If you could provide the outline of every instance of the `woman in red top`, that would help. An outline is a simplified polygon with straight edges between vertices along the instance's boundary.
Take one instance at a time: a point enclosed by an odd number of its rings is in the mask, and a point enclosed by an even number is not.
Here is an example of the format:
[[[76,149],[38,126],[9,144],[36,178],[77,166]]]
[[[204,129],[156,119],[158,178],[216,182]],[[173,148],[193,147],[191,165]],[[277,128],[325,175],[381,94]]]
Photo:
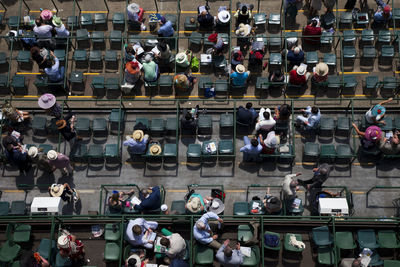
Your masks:
[[[320,21],[313,19],[311,23],[304,28],[303,33],[304,38],[304,42],[311,45],[319,44],[320,42],[320,37],[322,33],[322,31],[320,25]]]
[[[307,81],[309,75],[310,74],[306,73],[306,69],[305,65],[298,66],[296,66],[290,71],[289,76],[289,83],[295,85],[304,85],[308,82]]]
[[[329,69],[328,65],[326,63],[320,62],[322,63],[317,64],[315,68],[314,69],[313,77],[312,78],[312,82],[316,83],[323,82],[327,81]]]

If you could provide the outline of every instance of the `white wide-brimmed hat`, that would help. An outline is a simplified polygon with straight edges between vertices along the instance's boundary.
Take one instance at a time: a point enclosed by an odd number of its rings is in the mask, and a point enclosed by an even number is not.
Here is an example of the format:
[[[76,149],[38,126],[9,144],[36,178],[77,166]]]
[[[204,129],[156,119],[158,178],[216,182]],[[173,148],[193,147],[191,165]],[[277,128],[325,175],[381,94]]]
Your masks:
[[[236,35],[245,37],[245,36],[249,35],[251,31],[251,27],[249,27],[249,26],[242,23],[240,23],[238,28],[235,33],[236,33]]]
[[[63,193],[64,189],[64,185],[60,184],[52,184],[50,188],[50,192],[51,196],[56,197],[60,197]]]
[[[328,74],[329,70],[329,68],[327,64],[322,62],[316,65],[315,72],[320,76],[324,76]]]
[[[128,5],[127,8],[128,12],[134,13],[138,13],[140,10],[140,9],[139,5],[135,3],[132,3]]]
[[[28,156],[32,158],[36,157],[38,153],[38,148],[35,146],[33,146],[29,148],[28,152]]]
[[[298,67],[296,71],[298,75],[302,75],[301,76],[305,74],[306,72],[306,67],[302,65]]]
[[[50,160],[56,160],[58,156],[58,153],[54,150],[49,150],[47,154],[47,158]]]
[[[236,67],[236,71],[239,73],[244,73],[245,72],[245,68],[244,65],[240,64],[239,63]]]
[[[222,23],[228,23],[230,19],[230,15],[231,16],[229,12],[230,11],[224,10],[222,12],[221,10],[218,14],[218,20]]]
[[[63,234],[58,238],[57,243],[58,247],[61,248],[66,249],[70,248],[70,240],[68,236],[69,235]]]
[[[215,213],[215,214],[219,214],[223,212],[225,207],[225,206],[221,199],[217,198],[214,198],[211,203],[210,208],[209,206],[209,211]]]

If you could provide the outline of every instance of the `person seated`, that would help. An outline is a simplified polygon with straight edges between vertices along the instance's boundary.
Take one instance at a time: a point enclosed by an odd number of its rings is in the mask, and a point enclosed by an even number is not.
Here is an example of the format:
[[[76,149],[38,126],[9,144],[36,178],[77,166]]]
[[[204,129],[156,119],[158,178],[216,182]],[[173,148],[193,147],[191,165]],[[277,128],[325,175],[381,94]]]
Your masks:
[[[240,45],[242,51],[246,51],[249,45],[250,39],[250,37],[249,37],[252,33],[252,28],[249,24],[245,24],[241,23],[242,24],[239,24],[237,29],[235,32],[236,36],[238,37],[237,39],[238,45]]]
[[[74,201],[76,202],[78,199],[78,195],[76,190],[71,188],[69,184],[67,183],[63,183],[65,184],[52,184],[51,187],[48,188],[49,193],[51,197],[61,197],[62,200],[66,202],[72,203]]]
[[[380,124],[385,125],[385,121],[383,119],[385,115],[386,110],[384,106],[383,105],[392,101],[393,99],[394,98],[389,98],[389,99],[382,101],[379,103],[371,107],[365,114],[365,118],[367,123],[370,124],[375,124],[379,125]]]
[[[39,252],[27,251],[23,251],[21,257],[20,261],[18,266],[25,266],[46,267],[50,267],[50,265],[48,261],[44,258],[41,256]]]
[[[64,258],[69,257],[72,262],[72,266],[76,265],[78,261],[82,261],[84,258],[85,252],[83,243],[79,240],[78,240],[76,236],[71,234],[66,230],[62,230],[62,234],[58,237],[57,242],[57,247],[59,250],[59,254]]]
[[[391,7],[387,4],[385,3],[381,0],[376,0],[376,2],[378,6],[377,10],[374,14],[374,23],[373,21],[374,26],[381,27],[385,27],[392,17]]]
[[[135,60],[135,52],[133,48],[133,44],[125,44],[124,49],[125,47],[125,62],[128,62],[133,60],[134,58]]]
[[[327,64],[322,62],[320,63],[318,63],[314,68],[313,75],[311,79],[312,82],[315,83],[326,82],[328,78],[329,68]]]
[[[141,28],[142,30],[146,30],[145,25],[144,27],[143,21],[144,9],[139,6],[139,5],[135,3],[132,3],[127,6],[127,13],[129,22],[134,23],[139,23],[141,24]]]
[[[242,64],[243,64],[244,58],[243,53],[241,52],[239,47],[235,48],[234,48],[231,55],[231,69],[235,69],[237,65]]]
[[[182,73],[184,74],[177,74],[174,78],[174,85],[176,89],[183,90],[187,90],[193,87],[193,86],[197,81],[197,79],[193,76],[190,74]]]
[[[251,9],[249,9],[247,5],[243,4],[239,4],[237,10],[234,15],[235,18],[237,18],[236,23],[236,28],[239,24],[243,23],[244,24],[249,24],[251,23],[252,15]]]
[[[240,250],[240,244],[241,243],[237,242],[236,247],[236,249],[232,250],[232,249],[229,245],[230,240],[228,238],[218,250],[216,254],[216,258],[222,267],[223,266],[239,266],[243,263],[244,257],[244,256]]]
[[[39,18],[35,20],[35,25],[33,29],[37,37],[37,39],[48,39],[52,38],[52,34],[53,26],[49,24],[45,24],[41,18]]]
[[[385,138],[382,131],[379,127],[374,125],[370,126],[363,132],[359,130],[355,123],[351,123],[354,128],[356,132],[360,137],[360,141],[363,148],[368,149],[373,148],[378,144],[381,139],[381,138]]]
[[[274,111],[274,120],[279,121],[288,121],[290,117],[291,113],[291,107],[287,104],[283,104],[281,105],[276,107]]]
[[[302,173],[298,172],[300,173],[291,174],[287,174],[284,178],[284,180],[282,184],[283,197],[287,200],[291,200],[295,198],[296,197],[296,193],[299,189],[298,183],[297,179],[293,179],[296,177],[301,175]]]
[[[304,62],[304,53],[301,48],[301,46],[293,46],[291,50],[288,51],[287,55],[287,59],[293,67],[294,64],[295,65],[299,65]]]
[[[208,37],[208,41],[214,43],[213,48],[213,53],[216,57],[217,56],[223,55],[224,45],[223,39],[217,34],[219,33],[213,33]]]
[[[199,107],[197,104],[196,107],[190,111],[190,112],[186,109],[183,110],[183,115],[180,120],[181,122],[181,128],[182,132],[195,134],[197,129],[197,125],[198,111]]]
[[[66,37],[70,35],[70,32],[68,31],[63,23],[61,18],[56,16],[53,16],[52,21],[53,26],[54,24],[54,29],[56,32],[56,37]]]
[[[153,82],[157,81],[159,74],[159,70],[158,66],[153,60],[150,54],[147,54],[145,57],[145,61],[143,64],[142,71],[144,74],[144,78],[143,78],[145,82]]]
[[[44,70],[48,77],[49,82],[54,82],[54,83],[63,81],[65,73],[65,68],[64,66],[60,66],[59,60],[55,55],[53,51],[50,51],[50,55],[52,56],[53,60],[49,61],[45,61],[47,62],[46,66],[47,65],[44,69]]]
[[[278,197],[272,196],[270,193],[270,189],[268,186],[266,194],[263,200],[264,207],[267,215],[280,215],[281,213],[281,208],[282,210],[281,204],[282,204]]]
[[[123,145],[128,147],[127,149],[129,153],[133,159],[134,155],[143,154],[145,153],[147,148],[147,144],[149,140],[149,136],[148,134],[144,134],[144,131],[140,130],[135,130],[132,135],[133,136],[126,136],[126,141],[124,141]]]
[[[213,233],[218,229],[218,225],[224,221],[216,214],[212,212],[208,212],[201,216],[202,217],[197,220],[193,228],[193,234],[195,239],[200,243],[208,246],[214,249],[218,249],[222,246],[221,245],[216,239],[218,238],[218,235]],[[211,221],[210,220],[210,219],[215,219]]]
[[[174,35],[174,31],[173,26],[171,22],[172,21],[167,21],[165,17],[163,16],[162,16],[159,23],[160,25],[160,29],[159,27],[158,33],[157,31],[159,37],[171,37]]]
[[[129,192],[118,191],[114,190],[112,195],[109,197],[108,202],[109,209],[110,213],[114,214],[115,213],[121,213],[124,207],[125,201],[126,199],[130,197],[134,194],[134,190],[132,190]]]
[[[245,85],[250,74],[250,71],[245,71],[245,67],[242,65],[240,64],[236,66],[235,71],[232,71],[232,73],[230,75],[233,85],[238,86],[245,86]]]
[[[207,206],[212,199],[211,197],[207,197],[203,198],[200,194],[193,193],[190,197],[185,205],[185,207],[188,213],[193,214],[199,214],[203,213],[207,211]]]
[[[312,106],[308,106],[305,110],[303,109],[299,110],[304,114],[297,116],[297,117],[296,121],[297,125],[305,127],[306,131],[308,129],[315,129],[319,124],[321,117],[320,109],[316,106],[310,107]]]
[[[18,149],[23,147],[23,142],[22,142],[24,138],[23,135],[19,135],[19,137],[17,138],[18,134],[15,134],[17,132],[12,131],[12,132],[9,131],[6,136],[5,135],[2,139],[2,144],[5,150],[10,144],[12,148],[12,149],[17,148],[19,148]],[[12,133],[14,132],[14,134]]]
[[[218,26],[223,27],[225,27],[229,25],[229,23],[231,16],[230,12],[227,8],[226,6],[220,6],[218,9],[218,13],[215,20],[215,23],[218,29]]]
[[[146,220],[142,218],[138,218],[134,220],[130,220],[127,226],[125,234],[125,240],[133,246],[142,246],[146,248],[147,249],[151,249],[153,248],[154,240],[150,239],[149,238],[153,231],[154,230],[158,227],[158,223],[154,221],[146,221]]]
[[[281,70],[279,69],[275,69],[277,70],[270,71],[269,76],[269,81],[272,82],[284,82],[285,77]]]
[[[141,75],[140,69],[139,65],[137,61],[130,61],[125,64],[125,82],[129,85],[133,86],[134,87],[137,81],[140,79]]]
[[[311,45],[319,45],[320,43],[320,37],[322,34],[322,30],[320,26],[320,21],[315,19],[313,19],[310,24],[305,27],[302,34],[305,37],[303,38],[305,43]]]
[[[186,253],[186,244],[185,239],[183,239],[181,235],[177,233],[172,233],[171,235],[167,236],[163,236],[160,241],[160,244],[166,247],[167,249],[166,253],[164,254],[169,258],[164,262],[168,263],[175,258],[184,258],[184,257]]]
[[[236,118],[239,123],[244,124],[253,124],[258,115],[254,108],[252,107],[252,103],[250,102],[248,102],[245,107],[245,109],[243,106],[239,106],[239,107],[236,114]]]
[[[295,65],[289,74],[289,83],[293,85],[296,85],[305,86],[310,75],[307,71],[306,65],[301,65],[299,66]]]
[[[205,6],[199,6],[198,9],[198,17],[197,19],[200,26],[200,27],[207,28],[214,26],[214,17],[210,14],[209,9],[209,7]]]
[[[272,131],[268,133],[266,139],[264,140],[262,134],[259,134],[259,140],[262,147],[261,155],[262,154],[274,154],[280,143],[280,139],[279,135],[277,135],[276,136],[275,131]]]
[[[142,63],[144,60],[145,55],[147,55],[140,42],[134,43],[132,47],[134,52],[135,58],[139,63]],[[131,60],[134,61],[134,59]]]
[[[12,123],[16,123],[15,124],[23,122],[25,120],[30,120],[31,118],[29,114],[29,112],[19,110],[12,106],[10,102],[6,101],[5,102],[1,107],[1,112],[3,116],[3,121],[5,117],[6,118]]]
[[[138,251],[136,251],[130,255],[129,256],[125,261],[125,267],[145,267],[146,265],[149,261],[149,259],[145,257],[145,255],[144,251],[140,250]]]
[[[157,43],[156,47],[154,47],[151,51],[154,53],[155,57],[155,58],[160,65],[165,65],[169,64],[171,55],[171,51],[169,46],[164,40],[162,41]]]
[[[262,151],[262,147],[258,140],[256,138],[252,138],[251,141],[248,136],[245,135],[243,138],[244,142],[244,145],[241,149],[240,147],[240,152],[243,152],[243,160],[244,162],[248,162],[252,161],[256,162],[260,161],[259,155]]]
[[[38,46],[34,46],[30,49],[31,57],[38,65],[39,69],[43,69],[43,68],[47,67],[48,63],[47,63],[49,56],[48,58],[49,53],[47,49],[43,48],[44,49],[40,49]]]
[[[255,129],[257,132],[262,131],[263,133],[267,133],[268,132],[275,126],[276,122],[273,118],[271,114],[271,110],[269,108],[265,109],[266,108],[261,108],[259,113],[258,120],[257,125],[256,123]]]
[[[161,204],[161,195],[159,186],[154,186],[156,187],[150,187],[147,189],[142,189],[139,194],[139,198],[142,202],[138,205],[133,206],[135,210],[137,210],[141,212],[146,212],[156,210],[160,208]]]
[[[399,136],[398,138],[399,133],[397,130],[393,133],[392,131],[386,133],[386,136],[384,135],[383,134],[379,143],[379,149],[383,154],[388,155],[394,155],[400,153]]]
[[[27,151],[23,149],[24,148],[18,146],[16,147],[11,144],[10,144],[6,147],[5,151],[5,155],[10,164],[18,167],[21,175],[26,174],[29,172],[32,167],[31,162],[30,162],[28,157],[27,156]]]

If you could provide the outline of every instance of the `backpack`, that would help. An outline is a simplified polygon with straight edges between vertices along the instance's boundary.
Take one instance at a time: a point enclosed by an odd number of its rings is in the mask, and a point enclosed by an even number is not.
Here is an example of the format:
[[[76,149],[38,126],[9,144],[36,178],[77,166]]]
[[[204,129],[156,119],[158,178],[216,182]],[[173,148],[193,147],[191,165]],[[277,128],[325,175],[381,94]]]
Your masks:
[[[197,57],[193,57],[191,61],[191,68],[192,72],[198,72],[199,70],[199,59]]]
[[[204,91],[204,97],[207,98],[213,97],[215,96],[215,92],[214,88],[205,88]]]
[[[271,247],[277,247],[279,244],[279,237],[275,235],[269,234],[265,234],[264,237],[264,241],[266,246]]]

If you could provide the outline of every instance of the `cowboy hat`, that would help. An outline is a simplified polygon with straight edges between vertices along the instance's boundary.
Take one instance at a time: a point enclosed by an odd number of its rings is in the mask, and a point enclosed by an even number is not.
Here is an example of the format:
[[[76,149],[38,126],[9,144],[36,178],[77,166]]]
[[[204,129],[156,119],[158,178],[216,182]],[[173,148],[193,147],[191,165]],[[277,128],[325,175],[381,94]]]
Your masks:
[[[251,28],[246,25],[242,23],[240,23],[238,28],[235,33],[237,34],[235,35],[242,36],[246,36],[250,34]]]
[[[33,146],[29,148],[28,152],[28,156],[32,158],[35,158],[37,156],[38,152],[38,148],[35,146]]]
[[[44,94],[39,98],[38,103],[39,107],[41,107],[43,109],[48,109],[52,107],[53,107],[56,102],[56,97],[52,94],[47,93],[45,94]]]
[[[59,248],[67,249],[70,248],[70,240],[68,236],[69,235],[67,235],[63,233],[63,234],[60,235],[57,241],[57,244]]]
[[[50,10],[44,9],[46,10],[42,10],[40,16],[43,20],[50,20],[53,16],[52,12]]]
[[[214,213],[218,215],[219,214],[223,212],[225,207],[224,204],[221,199],[217,198],[214,198],[211,203],[210,208],[209,206],[209,211]]]
[[[56,27],[61,27],[63,24],[61,18],[57,16],[53,16],[52,21],[53,25]]]
[[[187,209],[192,213],[198,213],[200,211],[201,205],[201,201],[199,197],[194,197],[190,198],[187,204]]]
[[[141,130],[135,130],[132,135],[133,139],[134,139],[139,142],[141,142],[142,141],[144,136],[144,132]]]
[[[281,208],[281,201],[276,197],[269,197],[271,198],[267,199],[265,204],[266,208],[269,212],[275,212],[280,210]]]
[[[64,189],[64,185],[60,184],[52,184],[50,188],[50,192],[51,196],[56,197],[60,197],[63,193]]]
[[[176,57],[176,63],[178,64],[182,64],[187,61],[187,56],[185,52],[181,52],[177,54]]]
[[[231,16],[229,12],[227,10],[223,10],[219,12],[218,15],[218,20],[222,23],[228,23],[230,19],[230,15]]]
[[[376,121],[377,120],[379,121],[384,115],[386,110],[385,107],[382,106],[378,104],[374,106],[371,111],[372,115],[376,117]]]
[[[240,74],[245,72],[245,68],[242,64],[238,64],[236,67],[236,72],[240,73]]]
[[[58,156],[57,152],[54,150],[49,150],[47,154],[47,158],[50,160],[56,160]]]
[[[365,138],[370,141],[375,141],[380,139],[382,135],[382,130],[377,126],[373,126],[375,125],[368,127],[365,132]]]
[[[161,146],[157,144],[152,144],[149,150],[149,151],[151,155],[160,155],[162,151]]]
[[[315,68],[315,71],[318,76],[326,76],[328,74],[329,70],[329,68],[327,64],[322,62],[323,63],[318,63]]]
[[[178,84],[185,85],[188,80],[186,76],[187,75],[182,74],[178,74],[180,75],[177,75],[175,82]]]
[[[296,71],[298,75],[302,75],[301,76],[305,74],[306,72],[306,67],[303,65],[302,65],[298,67]]]
[[[128,12],[134,13],[138,13],[140,10],[140,9],[139,5],[135,3],[130,3],[132,4],[129,4],[127,8]]]
[[[57,129],[59,129],[59,130],[64,128],[65,127],[67,123],[66,124],[66,120],[62,119],[57,121],[56,122],[56,126],[58,126]]]

